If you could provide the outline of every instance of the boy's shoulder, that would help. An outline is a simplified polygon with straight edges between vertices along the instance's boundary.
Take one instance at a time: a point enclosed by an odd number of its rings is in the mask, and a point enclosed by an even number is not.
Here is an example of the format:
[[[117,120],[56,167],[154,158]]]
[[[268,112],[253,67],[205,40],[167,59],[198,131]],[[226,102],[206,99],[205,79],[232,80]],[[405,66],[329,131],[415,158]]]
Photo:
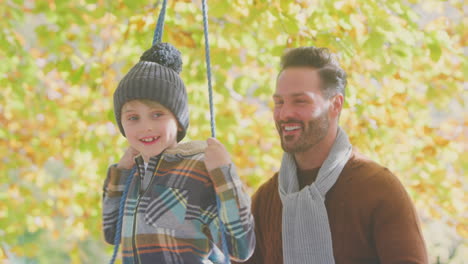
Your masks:
[[[190,141],[188,142],[180,143],[176,145],[176,146],[172,148],[166,149],[165,154],[174,155],[190,156],[203,153],[207,147],[207,145],[206,141]]]

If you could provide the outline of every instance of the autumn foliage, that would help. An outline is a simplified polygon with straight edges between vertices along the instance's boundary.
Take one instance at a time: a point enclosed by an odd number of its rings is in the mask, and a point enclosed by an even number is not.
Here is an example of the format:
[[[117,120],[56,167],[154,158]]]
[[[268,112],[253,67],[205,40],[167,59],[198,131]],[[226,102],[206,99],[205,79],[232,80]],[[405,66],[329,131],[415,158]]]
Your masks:
[[[279,58],[285,49],[302,45],[324,46],[336,53],[349,76],[345,107],[340,123],[348,133],[353,144],[362,152],[392,170],[401,180],[414,200],[423,225],[432,263],[460,263],[467,258],[468,216],[467,180],[468,158],[468,126],[466,80],[468,69],[466,57],[468,34],[463,25],[467,23],[462,1],[368,0],[332,1],[328,0],[290,1],[225,0],[209,2],[209,34],[218,138],[226,144],[251,194],[278,169],[281,151],[271,113],[272,95],[279,66]],[[0,262],[8,260],[12,263],[107,263],[112,247],[104,243],[101,232],[101,189],[107,166],[117,161],[126,145],[114,122],[111,96],[120,78],[138,59],[140,54],[150,46],[160,6],[154,1],[117,0],[35,1],[0,0],[0,85]],[[188,88],[191,118],[188,140],[203,140],[210,136],[201,0],[169,1],[163,40],[179,48],[183,54],[184,68],[181,75]]]

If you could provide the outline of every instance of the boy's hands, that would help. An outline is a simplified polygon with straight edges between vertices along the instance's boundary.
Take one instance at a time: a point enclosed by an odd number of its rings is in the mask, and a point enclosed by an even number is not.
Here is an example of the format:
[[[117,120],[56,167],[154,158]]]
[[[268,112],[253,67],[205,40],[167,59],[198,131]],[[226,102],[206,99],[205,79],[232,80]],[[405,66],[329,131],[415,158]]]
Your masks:
[[[132,168],[133,167],[135,163],[134,159],[139,153],[137,150],[132,147],[127,148],[127,149],[117,165],[117,168],[120,169],[124,169],[128,170]]]
[[[217,139],[213,138],[208,138],[207,141],[208,146],[205,151],[205,165],[208,171],[212,170],[225,165],[229,165],[231,162],[230,156],[223,144],[218,141]],[[135,163],[134,158],[140,153],[132,147],[128,147],[121,159],[117,165],[117,168],[122,169],[131,169]]]
[[[207,171],[210,171],[217,168],[225,165],[229,165],[231,162],[230,156],[224,145],[214,138],[208,138],[206,142],[207,142],[208,146],[205,151],[205,160],[204,160]]]

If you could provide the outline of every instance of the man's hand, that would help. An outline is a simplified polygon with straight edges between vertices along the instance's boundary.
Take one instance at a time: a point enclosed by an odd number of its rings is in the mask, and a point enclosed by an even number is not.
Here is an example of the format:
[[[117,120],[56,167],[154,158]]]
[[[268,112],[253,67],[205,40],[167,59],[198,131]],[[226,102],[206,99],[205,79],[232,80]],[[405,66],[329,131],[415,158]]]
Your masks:
[[[132,147],[129,147],[125,152],[124,154],[120,160],[117,166],[118,169],[124,169],[128,170],[132,168],[133,167],[135,163],[134,159],[139,153],[137,150]]]
[[[208,172],[212,170],[225,165],[229,165],[231,162],[230,156],[223,144],[218,141],[217,139],[213,138],[208,138],[207,141],[208,146],[205,151],[205,165],[208,171]]]

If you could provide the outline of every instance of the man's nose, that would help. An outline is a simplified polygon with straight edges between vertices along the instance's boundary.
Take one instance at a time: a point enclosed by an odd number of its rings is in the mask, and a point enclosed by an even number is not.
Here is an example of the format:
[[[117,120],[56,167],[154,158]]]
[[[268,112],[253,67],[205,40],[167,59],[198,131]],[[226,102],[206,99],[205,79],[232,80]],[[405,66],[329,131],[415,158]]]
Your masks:
[[[288,105],[284,104],[279,111],[279,119],[283,121],[287,121],[288,120],[293,119],[294,115],[294,109]]]

